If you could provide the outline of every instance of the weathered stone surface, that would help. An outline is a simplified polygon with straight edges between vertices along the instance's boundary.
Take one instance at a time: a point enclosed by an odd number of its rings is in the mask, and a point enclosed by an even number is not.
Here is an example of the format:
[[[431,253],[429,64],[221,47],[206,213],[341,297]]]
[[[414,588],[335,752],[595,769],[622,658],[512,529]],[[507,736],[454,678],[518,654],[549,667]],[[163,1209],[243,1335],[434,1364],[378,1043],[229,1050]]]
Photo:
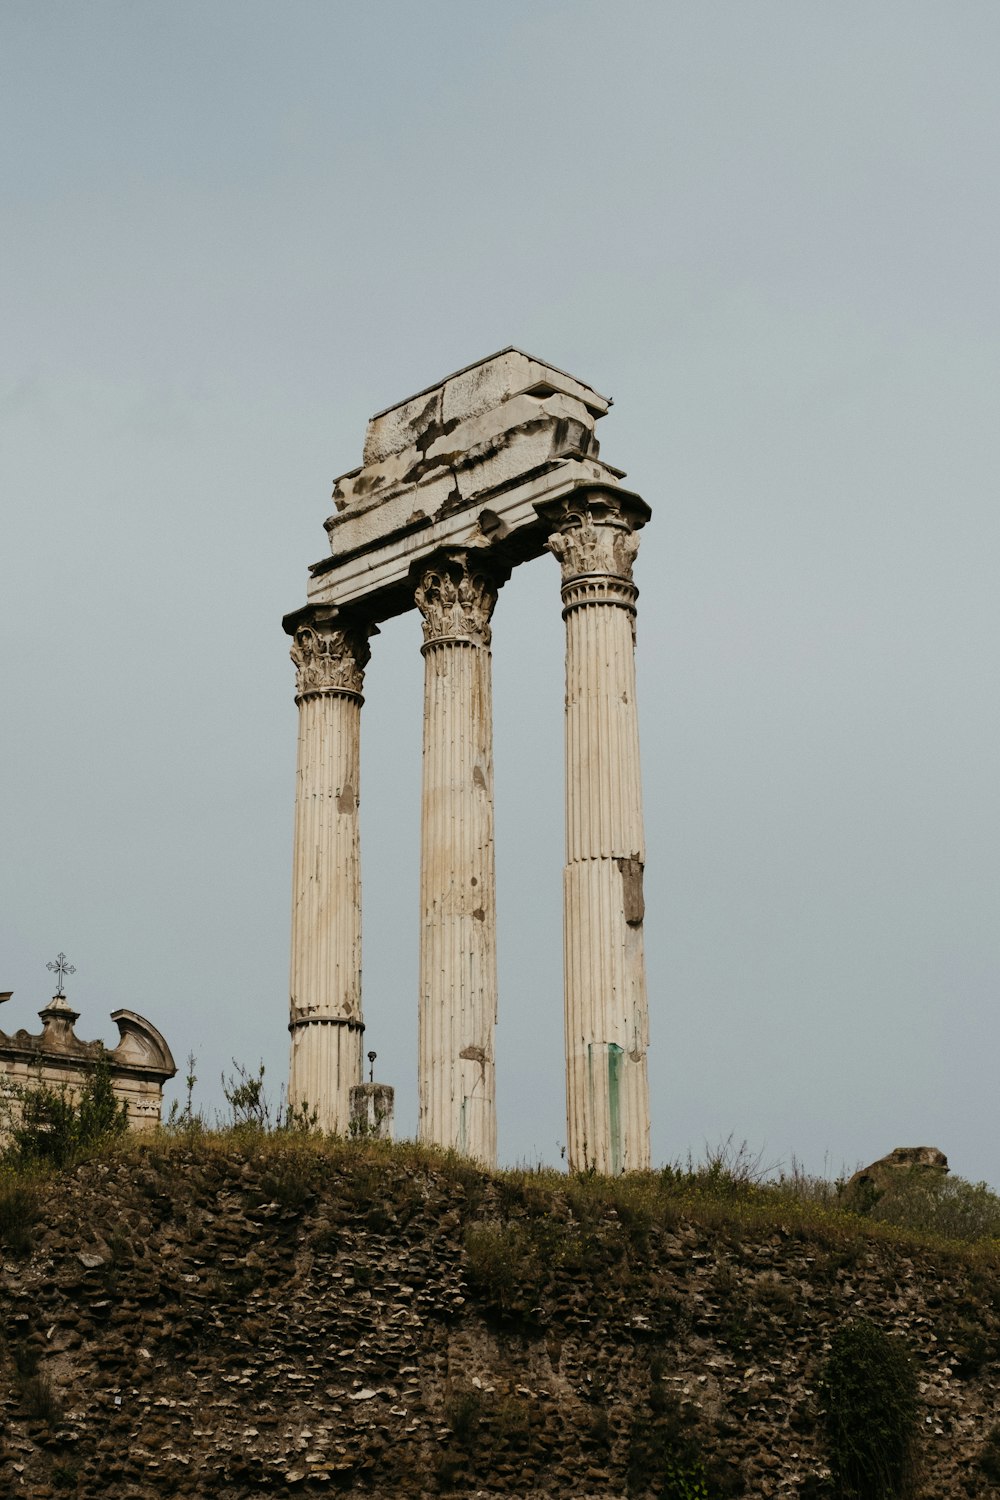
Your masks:
[[[360,787],[360,712],[364,670],[369,657],[368,629],[312,610],[298,623],[290,655],[296,667],[299,720],[293,856],[293,891],[290,978],[289,982],[291,1051],[288,1097],[292,1107],[315,1113],[322,1129],[345,1133],[351,1121],[350,1090],[362,1082],[361,911],[360,858],[358,823]]]
[[[307,606],[284,619],[299,672],[300,735],[293,912],[293,1097],[298,1101],[306,1071],[326,1128],[344,1129],[345,1091],[360,1080],[360,1025],[360,909],[356,825],[332,817],[331,799],[356,783],[357,706],[309,706],[310,693],[359,693],[337,639],[416,605],[422,615],[425,669],[420,896],[419,1138],[494,1163],[496,1142],[493,1042],[497,1011],[493,827],[490,619],[499,588],[516,564],[550,550],[560,562],[567,637],[566,759],[567,857],[564,882],[568,1147],[571,1165],[616,1173],[648,1165],[647,1009],[642,932],[644,850],[635,698],[633,562],[649,507],[617,484],[623,474],[600,461],[594,425],[611,403],[584,383],[511,347],[457,373],[371,418],[361,467],[341,476],[333,489],[337,513],[326,522],[332,555],[312,567]]]
[[[365,441],[364,464],[371,467],[392,454],[416,447],[427,448],[441,430],[501,408],[523,393],[530,393],[536,401],[560,393],[568,397],[595,418],[605,414],[611,402],[577,379],[511,347],[451,375],[444,381],[375,415],[370,421]]]
[[[863,1169],[855,1177],[886,1171],[900,1170],[905,1171],[928,1171],[945,1174],[949,1171],[947,1156],[936,1148],[921,1146],[917,1147],[896,1147],[887,1155]]]
[[[496,583],[474,553],[447,553],[423,571],[414,596],[423,619],[425,676],[420,879],[421,922],[419,960],[419,1133],[421,1140],[465,1153],[491,1167],[496,1161],[494,1037],[497,1017],[497,993],[490,620],[497,597]]]
[[[608,1203],[594,1215],[573,1178],[555,1193],[461,1168],[409,1162],[403,1152],[346,1146],[327,1154],[175,1145],[84,1165],[58,1180],[27,1260],[4,1257],[0,1274],[2,1455],[8,1493],[28,1497],[69,1491],[84,1500],[130,1500],[218,1494],[242,1500],[300,1485],[303,1492],[415,1496],[622,1497],[639,1425],[672,1411],[714,1464],[714,1494],[798,1500],[817,1488],[826,1466],[815,1391],[832,1335],[843,1322],[862,1315],[905,1340],[918,1363],[923,1494],[974,1500],[994,1493],[978,1463],[1000,1396],[1000,1322],[992,1264],[905,1242],[721,1222],[713,1231],[682,1216],[630,1225]],[[516,1257],[492,1279],[469,1255],[471,1229],[504,1235]],[[60,1408],[41,1418],[20,1372],[34,1363]],[[80,1262],[80,1238],[109,1245],[108,1262],[85,1269]]]
[[[631,570],[648,510],[613,490],[543,508],[553,525],[547,546],[560,563],[567,646],[565,712],[566,860],[564,875],[564,946],[568,1157],[571,1168],[615,1175],[649,1166],[648,1009],[644,960],[642,879],[645,862],[634,657],[635,588]]]
[[[577,483],[616,483],[622,474],[599,460],[594,424],[611,403],[583,383],[513,348],[483,360],[371,419],[366,437],[363,466],[340,477],[333,488],[336,513],[326,523],[332,555],[312,567],[308,601],[342,608],[363,601],[379,620],[411,607],[413,578],[440,548],[481,548],[505,566],[542,552],[547,532],[539,520],[537,505],[570,493]]]
[[[921,1147],[898,1147],[882,1158],[853,1174],[844,1187],[845,1201],[852,1204],[879,1194],[896,1179],[905,1174],[929,1174],[934,1176],[947,1174],[949,1169],[947,1158],[938,1148]]]
[[[0,1030],[0,1091],[5,1080],[17,1087],[40,1085],[58,1090],[64,1087],[70,1095],[76,1097],[99,1058],[107,1061],[114,1097],[127,1104],[129,1125],[133,1129],[147,1129],[160,1123],[163,1084],[176,1073],[176,1066],[164,1037],[146,1018],[129,1009],[118,1009],[110,1016],[118,1027],[120,1039],[115,1048],[107,1051],[101,1042],[85,1042],[76,1036],[74,1026],[80,1015],[60,992],[38,1013],[43,1023],[42,1033],[33,1034],[21,1029],[10,1036]],[[6,992],[0,999],[9,1001],[12,992]],[[16,1100],[11,1101],[11,1108],[16,1114]]]
[[[357,1137],[390,1141],[394,1139],[394,1087],[379,1083],[369,1082],[356,1085],[350,1090],[350,1134]]]

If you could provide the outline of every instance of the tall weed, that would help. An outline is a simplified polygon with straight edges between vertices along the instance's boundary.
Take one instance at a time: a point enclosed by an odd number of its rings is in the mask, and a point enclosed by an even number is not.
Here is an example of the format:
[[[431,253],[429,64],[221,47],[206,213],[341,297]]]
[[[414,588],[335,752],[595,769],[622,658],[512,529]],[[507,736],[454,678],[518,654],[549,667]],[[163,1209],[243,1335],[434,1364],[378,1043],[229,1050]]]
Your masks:
[[[26,1173],[16,1173],[8,1169],[0,1169],[0,1245],[12,1255],[19,1258],[29,1255],[34,1243],[34,1229],[40,1213],[40,1193],[37,1181]]]

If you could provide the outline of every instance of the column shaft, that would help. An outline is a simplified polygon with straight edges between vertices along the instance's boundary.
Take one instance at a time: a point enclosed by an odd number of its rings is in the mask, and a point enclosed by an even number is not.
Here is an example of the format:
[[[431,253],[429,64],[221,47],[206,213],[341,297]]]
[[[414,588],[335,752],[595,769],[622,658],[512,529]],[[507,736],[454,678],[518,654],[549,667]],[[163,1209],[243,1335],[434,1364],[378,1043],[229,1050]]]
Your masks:
[[[419,1137],[493,1165],[496,1159],[494,1044],[497,1002],[493,800],[491,670],[488,621],[497,597],[494,583],[459,554],[424,572],[415,597],[424,619],[425,699],[421,832],[419,1002]]]
[[[291,655],[299,668],[299,727],[294,837],[290,1004],[291,1055],[288,1097],[290,1106],[316,1111],[320,1128],[346,1134],[350,1120],[350,1088],[362,1081],[361,924],[360,856],[358,830],[361,682],[368,651],[365,632],[299,628]]]
[[[649,1107],[647,1073],[648,1015],[644,959],[642,877],[645,862],[634,663],[635,588],[631,581],[631,562],[638,542],[620,511],[606,506],[568,509],[549,544],[562,563],[564,612],[567,636],[565,745],[566,761],[566,864],[564,874],[564,947],[568,1157],[571,1170],[594,1168],[609,1175],[649,1167]]]

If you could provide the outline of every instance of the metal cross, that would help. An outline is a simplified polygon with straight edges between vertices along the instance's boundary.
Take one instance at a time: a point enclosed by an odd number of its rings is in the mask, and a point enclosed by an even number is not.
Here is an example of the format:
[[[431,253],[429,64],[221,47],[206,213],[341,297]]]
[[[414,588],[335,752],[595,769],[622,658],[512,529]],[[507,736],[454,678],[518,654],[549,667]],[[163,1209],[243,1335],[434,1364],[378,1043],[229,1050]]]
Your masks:
[[[64,953],[60,952],[56,961],[47,963],[46,968],[57,975],[57,984],[56,997],[64,997],[64,990],[63,986],[65,977],[76,972],[75,966],[68,964]]]

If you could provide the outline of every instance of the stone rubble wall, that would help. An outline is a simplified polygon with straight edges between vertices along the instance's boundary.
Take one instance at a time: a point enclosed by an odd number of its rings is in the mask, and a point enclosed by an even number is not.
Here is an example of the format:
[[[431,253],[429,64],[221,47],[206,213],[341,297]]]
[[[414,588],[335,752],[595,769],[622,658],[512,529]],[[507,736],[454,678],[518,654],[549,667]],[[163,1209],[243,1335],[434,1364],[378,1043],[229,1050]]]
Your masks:
[[[598,1223],[574,1215],[571,1191],[546,1196],[456,1161],[358,1143],[321,1155],[307,1148],[151,1142],[85,1164],[50,1184],[26,1255],[4,1250],[0,1280],[3,1493],[40,1500],[65,1494],[104,1500],[333,1494],[605,1497],[625,1495],[637,1428],[670,1411],[711,1458],[712,1495],[806,1497],[823,1494],[824,1459],[815,1388],[832,1332],[860,1314],[905,1338],[919,1365],[923,1482],[926,1499],[997,1494],[978,1465],[989,1428],[1000,1419],[1000,1291],[995,1272],[967,1258],[871,1238],[803,1237],[795,1231],[676,1222],[638,1227],[606,1207]],[[469,1246],[508,1248],[490,1273]],[[62,1410],[39,1414],[38,1381]]]

